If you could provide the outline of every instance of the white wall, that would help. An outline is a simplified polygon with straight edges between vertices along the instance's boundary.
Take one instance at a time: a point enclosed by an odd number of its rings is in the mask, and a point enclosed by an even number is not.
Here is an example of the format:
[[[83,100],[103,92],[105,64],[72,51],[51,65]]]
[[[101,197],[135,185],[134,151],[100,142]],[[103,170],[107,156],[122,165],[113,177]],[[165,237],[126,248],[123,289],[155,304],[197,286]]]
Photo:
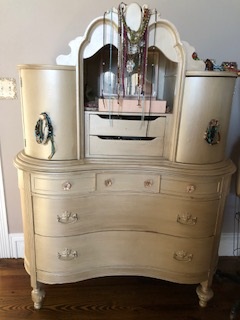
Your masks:
[[[103,0],[99,1],[93,0],[84,1],[76,0],[0,0],[0,77],[12,77],[17,79],[18,75],[16,65],[21,64],[55,64],[55,58],[60,54],[67,54],[70,50],[68,46],[69,41],[83,34],[91,20],[101,15],[113,6],[118,7],[120,1]],[[150,8],[156,8],[161,14],[162,18],[169,20],[176,26],[180,34],[181,39],[187,41],[194,46],[201,59],[212,58],[218,63],[225,61],[235,61],[240,65],[240,43],[239,39],[240,21],[239,17],[240,9],[240,0],[150,0],[148,1],[139,1],[140,5],[147,3]],[[10,233],[22,233],[20,201],[17,183],[17,172],[13,165],[13,159],[17,152],[23,148],[21,115],[20,108],[20,98],[16,100],[0,100],[0,143],[9,228]],[[230,129],[228,152],[235,160],[238,154],[240,129],[239,130],[240,116],[239,105],[240,85],[238,81],[234,99],[234,103]],[[227,205],[223,231],[233,233],[233,221],[235,197],[233,188]],[[133,1],[124,1],[128,4]]]

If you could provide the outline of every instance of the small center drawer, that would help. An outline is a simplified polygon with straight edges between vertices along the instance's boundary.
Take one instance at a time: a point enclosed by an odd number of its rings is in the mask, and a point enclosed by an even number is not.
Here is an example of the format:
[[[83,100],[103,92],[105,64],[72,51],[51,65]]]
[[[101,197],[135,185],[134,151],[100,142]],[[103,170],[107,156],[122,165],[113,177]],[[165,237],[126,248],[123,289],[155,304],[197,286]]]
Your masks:
[[[122,192],[128,191],[133,192],[142,192],[155,193],[159,193],[160,185],[160,175],[149,174],[117,173],[99,173],[96,178],[97,182],[97,190],[101,192],[117,191]]]
[[[32,189],[34,193],[47,194],[74,194],[87,193],[95,191],[95,173],[87,172],[89,173],[85,173],[73,175],[62,175],[58,174],[57,177],[48,175],[49,176],[41,175],[32,175],[31,180],[32,185]]]

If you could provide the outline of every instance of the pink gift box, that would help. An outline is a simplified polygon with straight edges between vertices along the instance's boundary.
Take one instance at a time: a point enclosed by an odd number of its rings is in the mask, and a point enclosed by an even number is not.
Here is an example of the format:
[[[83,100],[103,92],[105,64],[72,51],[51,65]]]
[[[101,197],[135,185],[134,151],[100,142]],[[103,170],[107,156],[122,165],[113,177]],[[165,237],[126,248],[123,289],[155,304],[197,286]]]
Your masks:
[[[111,112],[115,112],[120,113],[118,112],[129,113],[143,113],[141,112],[150,113],[166,113],[166,101],[162,100],[152,100],[148,99],[142,100],[140,101],[140,105],[138,105],[138,100],[134,99],[119,99],[119,104],[117,99],[115,98],[108,98],[104,99],[99,99],[98,102],[98,107],[99,111]]]

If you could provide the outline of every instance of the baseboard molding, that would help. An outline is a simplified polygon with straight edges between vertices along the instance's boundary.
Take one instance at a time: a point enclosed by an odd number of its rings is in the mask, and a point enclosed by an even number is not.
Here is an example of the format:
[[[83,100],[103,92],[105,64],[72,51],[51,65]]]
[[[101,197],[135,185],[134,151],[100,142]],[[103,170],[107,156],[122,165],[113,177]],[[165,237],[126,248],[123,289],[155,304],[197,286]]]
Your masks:
[[[0,151],[0,258],[10,258],[10,249],[8,233],[8,229],[7,216],[5,200],[4,188],[2,171],[1,158],[1,149]]]
[[[219,252],[219,256],[233,256],[234,246],[234,233],[222,233],[220,241]]]
[[[9,234],[10,252],[11,258],[24,258],[24,237],[23,233],[12,233],[14,234]]]
[[[23,258],[24,256],[24,238],[23,233],[15,233],[13,234],[9,234],[10,252],[10,257],[12,258]],[[233,233],[223,233],[221,237],[219,249],[219,256],[233,256],[233,241],[234,237]],[[9,257],[5,257],[8,258],[10,258]]]

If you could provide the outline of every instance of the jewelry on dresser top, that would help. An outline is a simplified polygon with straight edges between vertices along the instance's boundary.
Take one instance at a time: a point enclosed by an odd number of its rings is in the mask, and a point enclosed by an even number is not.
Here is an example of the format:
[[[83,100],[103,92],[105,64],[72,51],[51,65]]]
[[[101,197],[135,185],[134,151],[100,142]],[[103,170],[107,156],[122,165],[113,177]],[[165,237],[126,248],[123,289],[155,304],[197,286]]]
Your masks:
[[[52,123],[50,118],[46,112],[42,112],[39,117],[39,119],[36,124],[35,127],[35,132],[36,142],[39,144],[47,144],[50,139],[51,142],[51,153],[48,158],[50,161],[55,153],[54,136]]]

